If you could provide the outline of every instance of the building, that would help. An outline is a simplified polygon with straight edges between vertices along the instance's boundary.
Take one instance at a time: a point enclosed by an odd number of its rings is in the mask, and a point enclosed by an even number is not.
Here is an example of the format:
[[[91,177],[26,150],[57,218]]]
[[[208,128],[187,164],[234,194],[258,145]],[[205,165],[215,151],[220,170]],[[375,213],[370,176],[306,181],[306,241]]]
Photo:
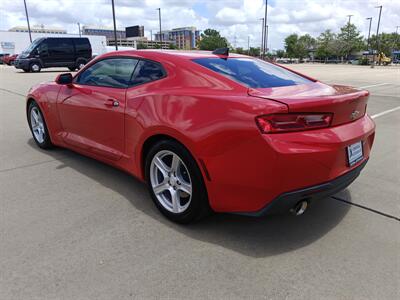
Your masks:
[[[42,24],[43,25],[35,25],[30,28],[31,33],[38,33],[57,34],[67,34],[67,30],[59,28],[51,27],[46,27]],[[15,32],[29,32],[28,27],[26,26],[17,26],[9,29],[8,31]]]
[[[125,28],[126,36],[126,38],[139,37],[144,37],[144,26],[143,26],[135,25],[137,26],[133,26],[127,27]]]
[[[0,54],[19,54],[30,46],[31,43],[28,32],[6,31],[0,31]],[[81,36],[83,37],[87,37],[89,40],[92,48],[92,52],[95,56],[107,52],[106,46],[106,38],[103,36],[95,36]],[[60,37],[64,38],[73,37],[79,37],[79,34],[71,34],[41,33],[31,32],[33,42],[36,38],[49,37]]]
[[[171,45],[175,45],[173,41],[161,41],[163,42],[149,40],[145,37],[137,37],[135,38],[129,38],[119,39],[117,40],[117,44],[118,46],[135,48],[136,49],[160,49],[158,48],[166,49],[170,49]],[[115,46],[114,38],[110,40],[107,40],[107,45],[110,46]]]
[[[89,26],[86,25],[82,26],[82,34],[85,35],[98,35],[105,36],[107,40],[114,40],[114,30],[112,27],[96,26]],[[117,35],[117,39],[127,38],[126,37],[126,33],[124,29],[117,29],[116,31]]]
[[[163,41],[171,41],[175,44],[178,49],[183,49],[188,50],[196,48],[197,43],[200,38],[200,31],[195,29],[197,27],[184,27],[180,28],[177,28],[170,30],[159,32],[155,34],[155,40],[158,41],[162,40]]]

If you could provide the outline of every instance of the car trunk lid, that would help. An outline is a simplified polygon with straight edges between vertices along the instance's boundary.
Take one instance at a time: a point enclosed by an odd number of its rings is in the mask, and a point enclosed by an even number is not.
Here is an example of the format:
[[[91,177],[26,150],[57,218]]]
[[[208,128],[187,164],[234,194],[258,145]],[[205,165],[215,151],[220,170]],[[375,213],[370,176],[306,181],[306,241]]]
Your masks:
[[[339,85],[329,85],[319,82],[313,82],[308,84],[295,85],[282,87],[268,88],[249,88],[248,93],[251,96],[273,100],[287,105],[290,113],[319,113],[333,113],[332,126],[338,125],[354,121],[365,115],[369,92],[364,90],[359,90],[351,87]]]

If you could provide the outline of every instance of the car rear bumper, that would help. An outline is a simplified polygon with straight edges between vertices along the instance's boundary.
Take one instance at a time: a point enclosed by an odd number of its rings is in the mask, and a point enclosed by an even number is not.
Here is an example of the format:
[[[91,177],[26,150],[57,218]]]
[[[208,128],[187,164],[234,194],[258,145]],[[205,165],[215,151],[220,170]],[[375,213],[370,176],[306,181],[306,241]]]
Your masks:
[[[289,133],[260,135],[243,140],[241,144],[232,144],[228,151],[219,156],[215,161],[205,160],[211,178],[211,182],[206,182],[211,206],[213,210],[219,212],[244,213],[252,213],[257,214],[274,202],[288,202],[287,208],[291,206],[292,202],[286,199],[293,191],[297,191],[293,201],[301,199],[301,191],[309,192],[322,184],[326,194],[313,196],[329,195],[344,188],[356,178],[369,157],[375,134],[375,124],[369,116],[365,116],[353,122],[341,125],[323,129]],[[363,150],[363,159],[353,166],[349,166],[347,159],[347,147],[358,142],[362,142]],[[342,177],[347,178],[345,174],[357,174],[354,178],[338,185],[338,189],[332,187],[339,182],[335,179]],[[328,183],[332,190],[323,184]]]
[[[332,196],[349,186],[360,174],[360,173],[365,166],[368,160],[365,161],[347,173],[327,182],[320,184],[281,194],[259,211],[246,213],[246,212],[238,214],[258,217],[266,215],[287,212],[296,205],[299,201],[306,201],[311,202]]]

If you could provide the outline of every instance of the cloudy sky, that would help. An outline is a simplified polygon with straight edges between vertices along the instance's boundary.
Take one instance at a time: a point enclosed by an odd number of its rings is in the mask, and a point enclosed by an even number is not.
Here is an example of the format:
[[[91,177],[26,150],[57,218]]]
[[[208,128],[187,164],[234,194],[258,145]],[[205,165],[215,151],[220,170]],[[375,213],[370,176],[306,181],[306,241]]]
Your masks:
[[[199,29],[214,28],[218,30],[235,46],[247,47],[247,40],[249,35],[251,46],[259,46],[261,36],[261,23],[259,19],[263,17],[265,1],[261,0],[125,0],[115,0],[116,10],[117,26],[121,28],[132,25],[144,25],[146,36],[150,37],[150,30],[156,31],[158,27],[158,12],[156,8],[161,7],[163,29],[194,25]],[[289,34],[294,33],[303,34],[307,33],[316,36],[325,29],[336,31],[347,22],[347,15],[353,15],[351,21],[361,30],[363,34],[367,34],[368,24],[366,17],[373,17],[372,30],[376,31],[379,10],[373,7],[383,5],[381,24],[381,31],[394,32],[400,24],[400,0],[268,0],[269,45],[270,49],[278,49],[283,47],[283,39]],[[97,25],[112,26],[112,19],[111,0],[27,0],[31,24],[40,24],[65,28],[71,33],[78,33],[77,21],[84,25]],[[26,25],[23,0],[0,0],[0,30],[7,30],[11,27],[19,25]]]

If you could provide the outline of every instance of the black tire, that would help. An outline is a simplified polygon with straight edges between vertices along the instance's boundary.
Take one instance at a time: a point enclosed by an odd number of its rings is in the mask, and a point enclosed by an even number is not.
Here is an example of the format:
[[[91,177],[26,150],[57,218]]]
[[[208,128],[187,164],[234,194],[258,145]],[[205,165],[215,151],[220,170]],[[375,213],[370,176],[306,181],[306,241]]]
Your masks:
[[[32,101],[28,106],[27,115],[29,127],[31,131],[34,140],[39,147],[43,149],[48,149],[53,147],[50,137],[46,122],[45,121],[44,116],[40,108],[36,102]],[[44,127],[43,130],[43,139],[42,141],[38,140],[38,139],[35,134],[32,125],[31,117],[32,111],[34,109],[39,113],[42,119]]]
[[[34,62],[30,64],[29,68],[30,72],[40,72],[41,68],[41,66],[39,62]]]
[[[28,69],[23,69],[24,72],[29,73],[31,71]]]
[[[81,69],[86,65],[87,61],[83,59],[78,59],[76,63],[76,69],[79,70]]]
[[[197,221],[209,214],[211,211],[209,205],[207,193],[201,172],[196,162],[188,150],[183,146],[177,142],[172,140],[162,140],[157,143],[151,148],[146,156],[145,163],[145,175],[149,191],[153,201],[162,214],[172,221],[181,224],[185,224]],[[192,187],[192,192],[189,206],[181,213],[175,213],[168,210],[161,204],[153,190],[150,177],[151,167],[151,163],[156,154],[157,154],[165,150],[172,152],[178,156],[185,166],[189,173]]]
[[[74,72],[76,69],[76,67],[68,67],[68,69],[72,72]]]

